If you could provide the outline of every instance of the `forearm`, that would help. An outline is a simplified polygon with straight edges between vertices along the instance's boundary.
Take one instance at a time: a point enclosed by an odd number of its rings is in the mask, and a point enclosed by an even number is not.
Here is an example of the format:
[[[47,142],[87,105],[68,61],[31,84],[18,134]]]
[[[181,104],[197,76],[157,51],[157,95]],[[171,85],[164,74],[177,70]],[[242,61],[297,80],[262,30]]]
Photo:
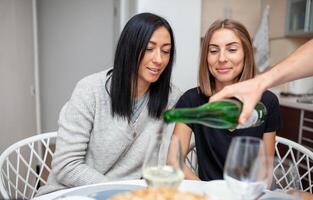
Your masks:
[[[183,172],[184,170],[185,179],[190,180],[200,180],[198,176],[188,167],[185,165],[184,164],[184,168]]]
[[[272,174],[273,166],[273,161],[275,153],[275,144],[276,132],[267,132],[269,133],[264,133],[263,137],[263,141],[265,145],[266,148],[267,160],[268,169],[270,173],[268,174]],[[272,183],[272,176],[269,176],[268,183],[268,190]]]
[[[53,170],[53,172],[56,176],[57,181],[63,185],[65,185],[68,187],[74,187],[99,183],[108,181],[109,179],[107,178],[96,170],[90,167],[83,163],[73,163],[66,166],[63,168],[59,168],[58,165],[54,165]]]
[[[259,80],[262,81],[262,87],[269,88],[275,86],[294,80],[306,77],[313,75],[313,39],[312,39],[300,47],[295,51],[289,55],[286,59],[281,62],[268,71],[261,75],[260,76]]]

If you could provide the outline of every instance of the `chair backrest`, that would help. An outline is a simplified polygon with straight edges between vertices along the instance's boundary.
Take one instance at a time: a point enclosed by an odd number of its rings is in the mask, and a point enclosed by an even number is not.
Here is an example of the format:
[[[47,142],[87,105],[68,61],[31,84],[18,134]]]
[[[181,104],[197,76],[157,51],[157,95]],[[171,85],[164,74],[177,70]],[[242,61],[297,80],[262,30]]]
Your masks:
[[[312,180],[313,176],[313,152],[301,145],[288,139],[276,136],[275,149],[275,153],[277,157],[281,160],[290,159],[297,168],[299,173],[301,182],[300,186],[303,191],[310,192],[312,193],[313,188],[313,184]],[[198,172],[198,164],[195,144],[194,143],[189,147],[189,152],[185,161],[186,165],[191,168],[191,170],[197,174]]]
[[[27,138],[16,143],[7,148],[0,156],[0,190],[1,194],[4,199],[31,199],[36,195],[38,188],[42,185],[46,184],[47,177],[51,170],[49,161],[51,162],[54,151],[54,142],[58,132],[50,132],[46,133],[40,134]]]
[[[197,176],[198,174],[198,165],[197,154],[195,145],[191,145],[189,149],[189,151],[185,160],[186,166],[190,168]]]
[[[276,137],[275,150],[275,154],[278,158],[279,160],[283,160],[287,159],[291,160],[293,164],[297,167],[300,178],[300,186],[303,191],[312,193],[313,185],[312,186],[313,170],[313,152],[301,145],[288,139],[277,136]]]
[[[194,133],[192,133],[190,140],[190,144],[187,156],[185,160],[185,162],[186,166],[190,168],[197,176],[198,174],[198,166],[197,151],[195,145],[195,140]]]

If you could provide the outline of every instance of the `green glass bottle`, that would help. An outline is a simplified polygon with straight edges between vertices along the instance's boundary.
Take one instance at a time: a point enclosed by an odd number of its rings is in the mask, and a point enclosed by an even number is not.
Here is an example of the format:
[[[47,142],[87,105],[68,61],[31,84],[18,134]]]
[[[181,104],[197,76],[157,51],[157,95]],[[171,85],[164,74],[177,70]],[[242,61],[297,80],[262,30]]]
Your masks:
[[[242,104],[240,101],[233,99],[226,99],[224,100],[218,101],[204,104],[198,107],[192,108],[180,108],[168,110],[163,113],[163,117],[165,122],[169,123],[173,122],[194,123],[201,124],[210,127],[220,129],[235,129],[252,127],[257,126],[263,123],[265,118],[267,114],[267,110],[264,104],[260,102],[258,102],[251,116],[244,125],[238,125],[238,119],[242,109]]]

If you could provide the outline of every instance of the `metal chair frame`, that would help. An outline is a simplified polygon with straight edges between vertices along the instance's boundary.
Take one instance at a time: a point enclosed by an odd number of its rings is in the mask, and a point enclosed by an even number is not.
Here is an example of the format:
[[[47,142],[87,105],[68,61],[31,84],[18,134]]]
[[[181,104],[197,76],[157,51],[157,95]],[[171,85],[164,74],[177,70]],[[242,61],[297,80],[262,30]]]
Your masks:
[[[307,148],[295,142],[285,138],[276,135],[275,142],[275,153],[279,160],[283,161],[287,159],[291,160],[298,170],[299,175],[300,179],[300,186],[303,191],[312,193],[313,187],[312,183],[313,169],[313,152]],[[195,144],[192,144],[189,149],[189,152],[185,161],[187,166],[191,168],[191,170],[197,174],[198,170],[198,166],[196,150]],[[286,146],[284,147],[287,148],[287,151],[282,152],[282,146]],[[306,188],[304,182],[308,183]],[[301,168],[304,173],[301,173]]]
[[[287,159],[291,160],[291,161],[296,167],[297,168],[300,180],[300,189],[303,191],[312,193],[313,185],[312,186],[313,166],[313,152],[311,151],[307,148],[295,142],[285,138],[278,136],[276,136],[275,149],[276,155],[280,161],[283,161]],[[282,148],[282,146],[285,146],[285,149]],[[275,175],[274,173],[274,177],[275,179]]]
[[[196,148],[194,144],[190,146],[189,151],[186,158],[185,162],[188,168],[189,167],[197,176],[198,174],[198,164]]]
[[[57,136],[57,132],[49,132],[30,137],[20,141],[7,148],[0,156],[0,191],[4,199],[31,199],[36,195],[39,185],[43,185],[46,184],[46,180],[42,177],[44,172],[51,173],[51,167],[46,163],[49,156],[51,159],[54,152],[50,147],[54,140]],[[288,139],[276,136],[275,148],[276,156],[281,160],[290,159],[297,168],[305,169],[305,173],[300,173],[301,189],[304,191],[312,193],[313,187],[312,183],[313,165],[313,152],[301,145]],[[198,165],[195,145],[193,143],[190,148],[186,161],[186,165],[189,166],[197,175],[198,169]],[[280,145],[286,146],[287,151],[282,154]],[[309,183],[307,187],[304,187],[303,181],[306,181]],[[27,155],[23,155],[23,150],[28,149]],[[23,167],[26,168],[26,173],[21,173]]]
[[[36,135],[22,140],[18,142],[13,144],[9,147],[1,154],[0,159],[0,191],[3,198],[8,199],[29,199],[33,198],[36,194],[40,185],[46,184],[46,181],[43,177],[44,173],[49,174],[51,171],[51,167],[47,163],[48,159],[51,159],[54,151],[50,148],[54,141],[57,136],[57,132],[50,132]]]

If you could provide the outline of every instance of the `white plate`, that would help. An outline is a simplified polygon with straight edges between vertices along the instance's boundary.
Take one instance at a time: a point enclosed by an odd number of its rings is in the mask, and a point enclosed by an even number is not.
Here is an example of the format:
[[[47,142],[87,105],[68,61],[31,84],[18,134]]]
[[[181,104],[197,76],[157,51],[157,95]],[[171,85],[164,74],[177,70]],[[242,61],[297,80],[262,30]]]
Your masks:
[[[203,188],[205,194],[214,200],[232,200],[232,194],[227,185],[225,181],[223,180],[213,180],[215,181],[211,181],[207,182]]]
[[[187,191],[197,193],[201,195],[204,195],[205,187],[207,183],[208,182],[202,181],[186,180],[184,180],[179,187],[179,190],[185,192],[189,192]]]
[[[122,184],[114,184],[110,185],[93,185],[73,190],[64,194],[60,197],[55,200],[106,200],[113,196],[117,194],[131,191],[139,189],[145,187],[143,186],[136,185]]]
[[[214,200],[232,200],[234,199],[234,195],[229,189],[225,180],[213,180],[215,181],[211,181],[207,182],[204,188],[202,188],[207,196],[208,196]],[[291,200],[295,199],[295,198],[280,191],[269,191],[267,190],[264,195],[259,199],[262,200]]]

